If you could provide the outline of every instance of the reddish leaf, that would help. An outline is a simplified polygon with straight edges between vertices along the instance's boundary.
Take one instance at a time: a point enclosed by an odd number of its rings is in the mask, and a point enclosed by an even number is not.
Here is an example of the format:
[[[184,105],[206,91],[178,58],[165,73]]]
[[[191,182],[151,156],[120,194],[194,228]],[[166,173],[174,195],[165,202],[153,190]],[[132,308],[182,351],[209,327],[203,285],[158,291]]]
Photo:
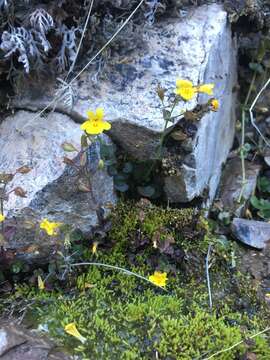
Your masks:
[[[23,166],[19,168],[16,170],[16,173],[25,174],[29,173],[32,169],[30,167],[26,166]]]
[[[26,191],[20,187],[16,187],[13,191],[14,192],[16,196],[24,198],[28,197],[26,195]]]

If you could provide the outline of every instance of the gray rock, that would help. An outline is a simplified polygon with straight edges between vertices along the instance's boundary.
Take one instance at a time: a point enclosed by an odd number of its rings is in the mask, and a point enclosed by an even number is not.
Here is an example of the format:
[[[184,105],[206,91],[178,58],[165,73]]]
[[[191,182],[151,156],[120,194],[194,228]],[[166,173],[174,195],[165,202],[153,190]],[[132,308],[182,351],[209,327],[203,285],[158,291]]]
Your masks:
[[[264,249],[270,241],[270,224],[265,222],[259,221],[249,220],[238,218],[234,218],[232,225],[232,231],[235,237],[239,240],[245,244],[258,249]]]
[[[232,212],[235,216],[239,216],[243,215],[247,202],[250,198],[254,192],[256,188],[257,180],[261,167],[260,165],[247,161],[245,161],[246,178],[246,182],[242,189],[242,171],[241,160],[238,158],[234,158],[229,160],[226,165],[222,174],[219,194],[220,204],[223,210]],[[241,201],[239,204],[239,197],[241,195]]]
[[[68,360],[72,358],[70,356],[60,351],[58,351],[54,343],[50,340],[42,336],[37,332],[28,330],[23,327],[16,324],[1,321],[0,326],[0,359],[3,360]]]
[[[137,159],[144,160],[155,158],[159,139],[164,126],[164,121],[161,115],[161,106],[156,93],[157,84],[173,92],[176,78],[189,79],[195,84],[204,83],[215,83],[215,95],[220,101],[220,110],[216,113],[207,113],[197,125],[190,148],[191,154],[186,158],[185,145],[177,150],[179,157],[172,166],[176,168],[172,176],[165,179],[165,189],[168,199],[172,202],[190,201],[208,189],[209,198],[213,199],[220,179],[221,167],[226,159],[234,138],[234,96],[232,90],[236,82],[236,49],[227,19],[227,14],[220,5],[214,4],[193,9],[184,19],[167,19],[155,25],[145,32],[141,47],[125,59],[125,63],[115,60],[108,77],[95,84],[91,81],[93,73],[87,71],[82,74],[78,82],[73,81],[74,93],[78,95],[73,109],[69,110],[63,107],[63,101],[55,107],[60,111],[67,112],[77,121],[83,121],[87,110],[101,106],[105,108],[107,117],[113,124],[110,134],[130,155]],[[47,95],[42,98],[37,98],[26,90],[26,97],[15,100],[14,105],[18,107],[38,109],[47,104],[53,98]],[[201,95],[187,104],[181,102],[175,110],[174,115],[184,108],[193,109],[197,102],[205,102],[209,97]]]
[[[14,116],[10,116],[4,120],[0,126],[0,172],[12,173],[18,168],[24,165],[31,167],[32,171],[25,175],[17,174],[9,185],[8,191],[18,185],[28,192],[26,198],[18,197],[11,193],[8,200],[5,204],[5,213],[7,218],[5,222],[5,232],[6,248],[16,249],[17,256],[21,256],[30,261],[47,257],[55,243],[55,238],[46,236],[37,228],[41,219],[48,218],[49,220],[71,225],[90,236],[93,230],[100,225],[100,220],[106,217],[112,204],[116,201],[112,179],[105,170],[98,170],[96,164],[99,160],[99,151],[91,146],[89,163],[90,169],[88,178],[91,185],[92,192],[82,192],[78,190],[78,171],[71,166],[63,164],[63,157],[68,155],[69,159],[77,153],[65,153],[60,146],[66,141],[71,143],[80,149],[80,137],[82,133],[78,124],[76,124],[66,115],[55,113],[43,118],[36,117],[32,112],[19,111]]]
[[[266,148],[266,149],[263,155],[264,155],[264,160],[267,165],[270,166],[270,152],[269,148]]]

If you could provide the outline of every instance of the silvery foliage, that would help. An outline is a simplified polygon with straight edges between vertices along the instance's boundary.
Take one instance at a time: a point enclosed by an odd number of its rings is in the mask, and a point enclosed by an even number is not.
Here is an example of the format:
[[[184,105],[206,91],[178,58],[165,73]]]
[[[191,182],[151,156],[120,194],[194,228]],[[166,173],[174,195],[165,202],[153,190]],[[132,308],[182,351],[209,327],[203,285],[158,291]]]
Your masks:
[[[69,84],[65,81],[60,78],[57,78],[60,84],[59,83],[58,88],[55,94],[56,98],[58,99],[57,101],[62,104],[65,108],[70,109],[72,109],[74,104],[75,98],[75,93],[73,88],[71,84]]]
[[[55,64],[58,71],[59,72],[60,72],[64,71],[67,67],[71,65],[74,60],[76,56],[77,49],[76,38],[76,32],[79,31],[77,28],[73,27],[69,30],[66,25],[63,24],[60,28],[57,29],[57,33],[62,37],[62,44],[59,52],[55,60]]]
[[[18,61],[22,63],[26,72],[29,73],[30,69],[30,63],[29,58],[31,57],[36,59],[40,57],[40,53],[39,53],[32,35],[30,32],[23,27],[16,27],[18,28],[13,28],[9,31],[4,31],[2,35],[2,42],[0,47],[5,53],[5,58],[10,58],[13,54],[18,53]]]
[[[18,54],[18,61],[23,64],[24,69],[27,74],[30,70],[30,64],[35,64],[38,68],[42,63],[42,59],[48,52],[51,47],[49,42],[46,38],[46,33],[53,28],[54,24],[52,17],[43,9],[36,9],[30,16],[30,22],[33,27],[29,30],[23,27],[13,27],[8,31],[4,31],[1,38],[1,43],[0,48],[5,52],[5,58],[10,58],[13,54]]]
[[[58,72],[64,71],[73,61],[75,57],[77,49],[76,40],[76,35],[77,29],[73,26],[70,30],[65,24],[57,27],[52,17],[45,9],[37,8],[29,16],[29,27],[9,27],[9,30],[3,31],[0,44],[0,48],[5,54],[5,58],[13,60],[13,56],[22,64],[25,72],[29,73],[31,69],[40,70],[44,65],[49,63],[49,50],[52,48],[47,36],[52,29],[56,35],[62,37],[62,43],[59,51],[55,59],[53,59],[53,63]],[[0,14],[2,9],[8,13],[8,7],[10,4],[11,0],[0,0]],[[24,0],[24,2],[28,2],[28,0]]]
[[[150,24],[153,24],[155,20],[155,15],[159,8],[165,10],[166,9],[165,5],[160,2],[160,0],[148,0],[150,1],[146,1],[145,5],[146,4],[148,8],[148,11],[145,12],[145,16],[147,20]]]

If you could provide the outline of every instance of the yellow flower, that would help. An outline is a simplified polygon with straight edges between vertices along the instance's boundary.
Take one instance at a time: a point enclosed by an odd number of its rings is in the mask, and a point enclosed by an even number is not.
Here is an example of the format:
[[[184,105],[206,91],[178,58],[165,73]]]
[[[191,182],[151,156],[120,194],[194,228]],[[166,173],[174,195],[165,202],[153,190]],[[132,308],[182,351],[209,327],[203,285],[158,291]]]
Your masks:
[[[86,341],[86,338],[81,335],[77,329],[75,323],[70,323],[66,325],[65,328],[64,327],[66,333],[75,337],[83,343]]]
[[[211,110],[214,111],[218,111],[219,107],[219,101],[216,99],[212,99],[210,104],[211,106]]]
[[[102,108],[98,108],[97,107],[96,112],[90,111],[87,112],[88,118],[81,126],[81,129],[84,130],[87,134],[92,135],[96,135],[100,134],[105,130],[110,130],[111,126],[111,124],[103,119],[104,117],[104,112]]]
[[[213,93],[214,84],[205,84],[197,86],[194,86],[192,82],[188,80],[185,80],[179,79],[177,80],[176,81],[176,86],[175,93],[180,96],[186,101],[190,100],[194,97],[197,92],[204,93],[209,94],[207,95],[212,95]]]
[[[177,81],[176,79],[176,86],[175,93],[180,96],[185,100],[190,100],[195,96],[196,90],[191,81],[186,80],[182,80],[178,79]]]
[[[5,220],[5,216],[4,215],[0,213],[0,223],[4,221]]]
[[[49,236],[57,235],[57,230],[61,223],[50,222],[49,220],[45,219],[40,223],[40,229],[44,229]]]
[[[156,285],[161,287],[165,287],[167,279],[167,274],[166,272],[162,273],[157,271],[155,271],[153,275],[149,276],[149,280]]]
[[[203,84],[205,85],[201,85],[197,87],[197,91],[203,93],[210,95],[213,95],[213,89],[215,85],[213,84]]]
[[[93,255],[97,253],[98,242],[96,241],[95,241],[92,246],[92,253]]]
[[[45,284],[40,275],[38,275],[38,287],[40,290],[44,290],[45,288]]]

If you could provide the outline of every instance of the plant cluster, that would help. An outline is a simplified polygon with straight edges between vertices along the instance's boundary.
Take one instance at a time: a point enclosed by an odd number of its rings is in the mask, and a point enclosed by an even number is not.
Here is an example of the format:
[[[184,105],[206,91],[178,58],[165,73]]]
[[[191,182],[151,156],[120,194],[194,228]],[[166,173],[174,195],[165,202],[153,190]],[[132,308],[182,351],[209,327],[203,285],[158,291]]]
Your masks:
[[[112,36],[120,25],[123,18],[128,16],[137,4],[137,0],[128,1],[124,0],[116,1],[104,0],[93,3],[90,20],[87,25],[86,32],[83,31],[91,5],[91,1],[87,0],[72,1],[68,0],[60,0],[56,1],[48,0],[39,1],[35,0],[0,0],[0,73],[12,80],[19,80],[23,75],[28,74],[41,76],[50,74],[55,79],[56,75],[72,68],[76,59],[78,47],[82,34],[84,38],[80,50],[80,55],[85,54],[90,56],[104,45]],[[98,61],[96,67],[100,72],[100,65],[116,51],[120,56],[123,48],[126,52],[135,48],[140,42],[141,25],[145,25],[154,22],[155,17],[174,7],[169,0],[155,0],[144,2],[134,18],[129,23],[124,34],[120,34]]]
[[[169,275],[156,271],[154,275],[161,285],[166,285],[167,293],[135,277],[116,270],[99,268],[92,264],[87,271],[74,272],[70,283],[63,283],[62,289],[54,290],[38,281],[31,285],[18,285],[15,294],[1,304],[8,310],[7,302],[12,302],[12,309],[16,312],[26,308],[31,322],[52,336],[72,354],[87,359],[135,359],[159,357],[161,359],[205,359],[217,352],[226,349],[228,350],[218,355],[218,359],[240,359],[250,356],[264,360],[269,358],[269,339],[267,335],[257,335],[252,341],[249,337],[267,326],[268,312],[256,299],[256,294],[249,279],[233,271],[231,279],[223,263],[212,276],[214,307],[210,313],[207,303],[206,286],[201,280],[200,273],[192,266],[192,278],[188,281],[184,278],[186,274],[183,270],[170,271]],[[113,229],[110,236],[118,243],[109,251],[99,249],[96,254],[85,253],[86,259],[90,260],[98,257],[100,261],[124,266],[142,275],[150,274],[153,267],[148,261],[149,255],[147,251],[136,256],[142,260],[136,265],[131,265],[129,258],[130,250],[126,234],[138,224],[138,214],[141,210],[132,204],[128,213],[121,207],[115,216]],[[148,221],[149,235],[161,223],[159,209],[155,207],[157,213],[154,217],[154,208],[149,209]],[[173,223],[181,225],[174,212],[167,214],[167,220],[164,212],[164,224],[169,225],[169,217]],[[211,232],[205,221],[200,226],[207,228],[208,238]],[[197,253],[198,258],[205,255]],[[187,245],[192,239],[186,239]]]

